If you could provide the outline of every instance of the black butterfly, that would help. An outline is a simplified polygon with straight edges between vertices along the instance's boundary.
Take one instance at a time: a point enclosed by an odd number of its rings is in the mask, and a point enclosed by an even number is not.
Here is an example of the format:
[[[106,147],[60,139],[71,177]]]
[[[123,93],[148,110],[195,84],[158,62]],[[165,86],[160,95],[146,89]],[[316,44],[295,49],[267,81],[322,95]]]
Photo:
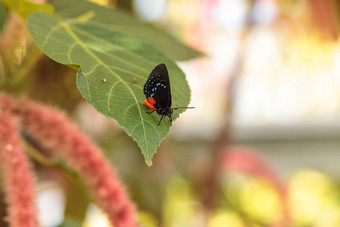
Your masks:
[[[146,113],[152,113],[155,111],[162,116],[158,124],[159,125],[164,117],[168,116],[171,123],[172,121],[172,116],[173,110],[180,108],[195,108],[193,107],[181,107],[171,108],[172,101],[171,96],[170,84],[168,72],[165,64],[163,63],[156,66],[150,74],[144,86],[144,93],[146,97],[144,104],[153,111]]]

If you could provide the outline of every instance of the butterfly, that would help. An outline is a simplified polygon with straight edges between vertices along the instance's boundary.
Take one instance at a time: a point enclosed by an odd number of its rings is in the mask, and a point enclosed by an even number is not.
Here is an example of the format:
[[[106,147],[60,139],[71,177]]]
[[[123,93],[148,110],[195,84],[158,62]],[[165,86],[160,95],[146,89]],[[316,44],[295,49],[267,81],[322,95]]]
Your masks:
[[[172,122],[172,116],[173,110],[177,110],[179,108],[195,108],[193,107],[179,107],[171,108],[172,101],[171,97],[171,93],[169,77],[167,68],[165,64],[161,63],[154,68],[150,74],[144,86],[144,93],[146,97],[144,103],[148,108],[152,110],[151,112],[146,112],[150,114],[156,111],[161,117],[161,118],[158,124],[159,125],[164,117],[168,116],[171,124]]]

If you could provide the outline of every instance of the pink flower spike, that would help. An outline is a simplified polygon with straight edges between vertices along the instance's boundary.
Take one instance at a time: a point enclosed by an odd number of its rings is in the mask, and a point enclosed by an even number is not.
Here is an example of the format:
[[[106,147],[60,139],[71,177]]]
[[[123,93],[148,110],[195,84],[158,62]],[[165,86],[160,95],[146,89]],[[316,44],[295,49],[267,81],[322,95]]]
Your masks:
[[[1,93],[0,91],[0,115],[3,114],[11,114],[15,109],[15,105],[13,99],[9,96],[4,93]]]
[[[42,145],[57,153],[56,154],[64,158],[69,165],[77,170],[82,179],[88,184],[94,195],[97,203],[108,215],[109,219],[113,223],[115,227],[133,227],[137,226],[135,219],[136,215],[134,205],[130,202],[126,193],[114,171],[101,152],[100,149],[95,146],[66,116],[55,109],[42,106],[27,100],[23,100],[19,102],[21,112],[19,114],[23,124],[31,135],[31,136],[40,141]]]
[[[3,175],[6,198],[8,206],[8,217],[7,219],[11,227],[34,227],[39,226],[37,220],[37,214],[34,200],[35,198],[33,184],[34,178],[27,158],[20,145],[17,133],[18,130],[12,119],[6,114],[0,114],[0,161]]]

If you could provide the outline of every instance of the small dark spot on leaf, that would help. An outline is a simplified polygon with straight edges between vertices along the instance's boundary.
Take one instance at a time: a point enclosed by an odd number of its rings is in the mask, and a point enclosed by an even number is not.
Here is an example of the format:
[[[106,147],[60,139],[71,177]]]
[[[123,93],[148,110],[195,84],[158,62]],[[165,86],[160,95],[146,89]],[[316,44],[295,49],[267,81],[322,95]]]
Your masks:
[[[130,84],[136,84],[138,82],[136,78],[134,76],[130,82]]]

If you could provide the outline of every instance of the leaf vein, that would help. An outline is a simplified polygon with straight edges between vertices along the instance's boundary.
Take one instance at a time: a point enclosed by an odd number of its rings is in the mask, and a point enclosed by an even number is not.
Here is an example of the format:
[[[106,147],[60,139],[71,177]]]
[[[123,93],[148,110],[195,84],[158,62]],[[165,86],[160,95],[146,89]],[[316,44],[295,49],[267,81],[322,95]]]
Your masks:
[[[133,103],[129,105],[124,112],[123,117],[123,121],[125,121],[126,114],[129,109],[130,108],[137,103]]]
[[[159,141],[161,137],[157,129],[156,127],[155,129],[155,126],[147,120],[144,121],[147,122],[150,126],[151,124],[151,126],[154,130],[155,131],[156,131],[158,135],[158,139]]]
[[[107,105],[108,107],[109,113],[111,113],[110,102],[111,97],[113,88],[118,84],[122,82],[123,81],[116,81],[111,87],[111,89],[110,89],[107,101]]]
[[[43,43],[41,47],[41,49],[44,49],[46,44],[47,44],[48,41],[50,37],[61,25],[62,24],[57,24],[56,26],[52,27],[52,28],[48,33],[45,38]]]
[[[73,49],[73,48],[77,46],[77,43],[73,43],[70,47],[67,53],[68,61],[69,59],[70,65],[72,63],[71,56]]]

